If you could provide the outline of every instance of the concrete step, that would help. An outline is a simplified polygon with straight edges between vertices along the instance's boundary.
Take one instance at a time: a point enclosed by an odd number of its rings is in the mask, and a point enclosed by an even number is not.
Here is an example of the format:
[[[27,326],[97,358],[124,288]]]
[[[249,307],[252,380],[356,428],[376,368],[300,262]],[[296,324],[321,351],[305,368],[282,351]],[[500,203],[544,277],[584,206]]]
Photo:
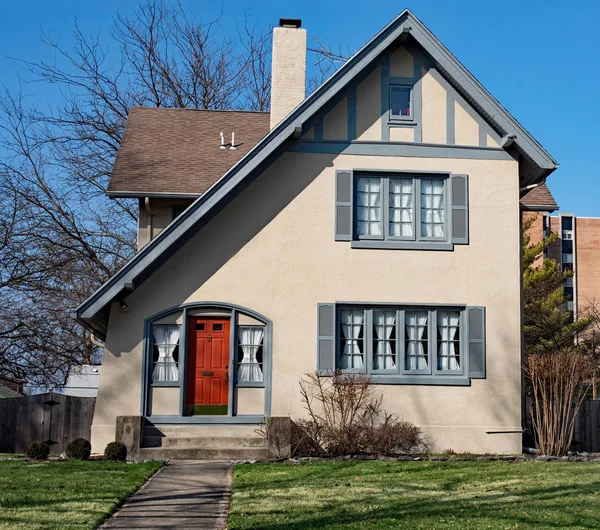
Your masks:
[[[174,460],[256,460],[268,458],[268,452],[267,448],[248,447],[244,448],[229,448],[213,447],[191,448],[140,448],[140,461],[176,459]]]
[[[226,436],[257,437],[256,430],[260,427],[256,425],[212,425],[208,424],[196,425],[145,425],[143,436],[176,437],[213,436]]]
[[[267,447],[267,443],[265,439],[256,436],[252,437],[226,436],[204,436],[182,437],[169,437],[162,438],[161,445],[164,448],[203,448],[207,447],[230,448],[263,448]]]

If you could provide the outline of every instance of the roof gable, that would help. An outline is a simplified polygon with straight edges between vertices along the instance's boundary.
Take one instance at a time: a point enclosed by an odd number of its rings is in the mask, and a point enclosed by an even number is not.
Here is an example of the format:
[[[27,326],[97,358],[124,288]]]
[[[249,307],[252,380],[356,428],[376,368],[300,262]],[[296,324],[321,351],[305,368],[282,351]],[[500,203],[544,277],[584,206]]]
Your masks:
[[[541,211],[552,212],[560,209],[551,192],[545,183],[543,183],[533,188],[522,197],[520,201],[522,209],[532,211]]]
[[[108,321],[108,306],[114,300],[123,297],[146,279],[201,228],[216,210],[238,193],[272,157],[276,155],[288,139],[301,133],[303,125],[319,112],[326,108],[330,101],[383,52],[399,38],[412,38],[416,41],[432,63],[456,90],[485,118],[503,140],[503,147],[517,150],[521,158],[521,185],[533,184],[544,178],[557,167],[556,162],[542,147],[479,83],[410,11],[405,10],[374,37],[313,93],[299,105],[200,197],[187,210],[146,246],[114,276],[76,309],[75,316],[82,324],[101,336],[105,334]]]

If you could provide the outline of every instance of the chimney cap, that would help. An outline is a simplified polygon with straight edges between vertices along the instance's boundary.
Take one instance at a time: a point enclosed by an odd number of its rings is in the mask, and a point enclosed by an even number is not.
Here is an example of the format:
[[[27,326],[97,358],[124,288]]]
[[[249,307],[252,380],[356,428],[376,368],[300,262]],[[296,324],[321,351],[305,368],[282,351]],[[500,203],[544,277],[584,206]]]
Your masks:
[[[302,23],[301,19],[284,18],[280,18],[279,25],[280,27],[289,28],[300,28]]]

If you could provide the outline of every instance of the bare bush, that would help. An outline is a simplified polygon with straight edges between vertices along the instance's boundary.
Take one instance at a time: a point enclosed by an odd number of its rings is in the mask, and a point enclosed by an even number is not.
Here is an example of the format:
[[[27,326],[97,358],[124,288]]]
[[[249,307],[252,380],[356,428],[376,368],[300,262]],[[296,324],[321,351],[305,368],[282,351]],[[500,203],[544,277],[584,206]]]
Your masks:
[[[585,352],[578,349],[570,349],[565,351],[529,355],[525,358],[524,370],[531,388],[532,396],[531,416],[538,449],[543,455],[558,456],[563,455],[569,450],[574,434],[575,419],[586,396],[588,382],[592,379],[594,371],[593,358]]]
[[[351,374],[335,371],[328,377],[322,377],[315,373],[307,374],[300,382],[302,401],[308,414],[308,419],[298,421],[304,440],[304,447],[318,448],[329,456],[347,455],[364,453],[385,454],[396,452],[410,452],[423,445],[420,429],[408,422],[401,421],[382,410],[382,400],[370,378],[359,374]]]

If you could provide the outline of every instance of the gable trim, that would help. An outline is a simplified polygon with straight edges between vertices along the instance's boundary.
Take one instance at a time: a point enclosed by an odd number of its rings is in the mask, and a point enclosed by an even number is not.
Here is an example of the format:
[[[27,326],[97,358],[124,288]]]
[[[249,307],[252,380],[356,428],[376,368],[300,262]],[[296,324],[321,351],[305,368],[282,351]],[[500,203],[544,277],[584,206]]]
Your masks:
[[[126,284],[138,286],[199,230],[211,211],[223,206],[227,200],[243,187],[244,182],[254,171],[267,164],[269,160],[294,133],[303,124],[321,110],[364,69],[370,64],[401,35],[408,32],[424,49],[430,60],[456,83],[456,89],[470,95],[475,103],[498,127],[500,136],[512,133],[516,134],[515,144],[533,160],[541,171],[536,171],[533,180],[539,180],[557,167],[556,162],[476,80],[425,27],[409,10],[405,10],[378,33],[310,96],[301,103],[202,195],[179,217],[149,243],[118,272],[75,310],[77,321],[101,337],[105,336],[108,318],[107,305],[126,295]]]

